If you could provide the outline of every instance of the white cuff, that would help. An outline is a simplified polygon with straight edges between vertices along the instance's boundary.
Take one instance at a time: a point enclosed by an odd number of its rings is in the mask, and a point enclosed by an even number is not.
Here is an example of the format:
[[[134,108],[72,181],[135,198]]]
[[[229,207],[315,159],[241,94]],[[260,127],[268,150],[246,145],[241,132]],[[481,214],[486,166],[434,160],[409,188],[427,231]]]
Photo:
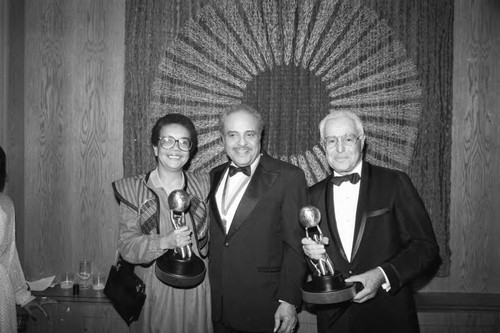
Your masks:
[[[376,268],[379,268],[382,273],[383,273],[385,281],[381,286],[386,292],[390,291],[391,287],[391,286],[386,274],[383,269],[379,266]]]

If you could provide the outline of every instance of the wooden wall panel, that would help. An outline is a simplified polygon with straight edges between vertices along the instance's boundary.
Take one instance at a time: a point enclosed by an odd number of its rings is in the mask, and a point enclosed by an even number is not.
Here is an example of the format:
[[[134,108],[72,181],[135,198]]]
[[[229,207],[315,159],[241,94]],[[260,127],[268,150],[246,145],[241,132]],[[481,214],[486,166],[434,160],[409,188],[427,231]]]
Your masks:
[[[87,1],[59,1],[45,0],[26,3],[26,72],[25,115],[26,125],[25,188],[26,192],[25,203],[26,218],[25,225],[26,243],[25,270],[28,276],[37,277],[57,274],[63,270],[76,270],[78,261],[84,257],[94,260],[96,270],[107,272],[114,257],[116,247],[118,215],[110,184],[113,180],[122,177],[122,144],[124,37],[124,2],[103,0]]]
[[[68,197],[64,186],[68,182],[63,171],[70,168],[65,165],[64,146],[70,143],[64,141],[69,136],[62,131],[67,128],[64,123],[63,105],[69,105],[67,98],[70,85],[68,81],[64,82],[63,63],[66,59],[67,47],[64,43],[64,34],[63,17],[58,13],[65,10],[57,4],[44,1],[37,1],[26,6],[27,33],[26,42],[26,126],[25,138],[30,144],[26,149],[25,173],[26,189],[25,209],[26,215],[25,228],[26,238],[30,240],[26,246],[25,270],[28,275],[38,274],[42,276],[56,273],[59,269],[55,263],[65,266],[71,258],[62,258],[67,255],[72,256],[68,247],[69,240],[68,233],[69,226],[65,220],[70,217],[68,210],[62,208],[62,198]]]
[[[493,0],[477,1],[459,0],[455,2],[454,43],[453,106],[451,200],[450,246],[452,253],[452,264],[450,277],[444,278],[436,278],[427,286],[426,291],[500,293],[500,249],[498,245],[500,238],[500,180],[498,174],[500,167],[500,85],[500,2]]]
[[[420,333],[491,333],[498,333],[500,326],[500,314],[496,312],[486,312],[482,313],[466,312],[458,312],[454,313],[445,311],[447,312],[419,313]]]
[[[24,212],[22,203],[24,199],[24,94],[24,43],[25,39],[24,28],[24,0],[5,0],[0,3],[1,10],[0,19],[1,23],[0,62],[0,103],[0,142],[7,156],[7,170],[8,180],[5,190],[16,204],[16,219],[17,231],[16,235],[18,250],[21,257],[24,253]]]
[[[7,137],[6,139],[7,103],[7,98],[8,82],[7,78],[8,68],[8,53],[9,49],[8,36],[9,27],[8,12],[8,1],[0,1],[0,146],[5,148]]]

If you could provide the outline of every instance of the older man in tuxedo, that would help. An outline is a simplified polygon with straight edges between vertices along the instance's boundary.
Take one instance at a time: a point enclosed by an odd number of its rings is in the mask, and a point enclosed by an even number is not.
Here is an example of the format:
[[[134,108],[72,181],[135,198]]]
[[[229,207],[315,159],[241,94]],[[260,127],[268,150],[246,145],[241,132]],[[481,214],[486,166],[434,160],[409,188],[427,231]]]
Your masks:
[[[333,170],[332,176],[310,187],[310,202],[321,211],[326,247],[306,238],[302,240],[304,251],[311,259],[319,259],[325,250],[335,266],[335,270],[341,272],[346,282],[356,282],[360,287],[353,301],[319,306],[317,314],[318,332],[418,332],[418,324],[413,295],[409,283],[439,261],[438,248],[430,218],[418,193],[406,173],[373,165],[362,160],[365,137],[363,126],[359,117],[351,112],[332,112],[320,122],[320,136],[329,164]]]
[[[273,158],[261,151],[261,137],[263,126],[261,115],[249,106],[241,104],[226,109],[220,116],[220,129],[226,153],[230,161],[213,169],[211,173],[212,190],[210,195],[211,209],[209,271],[212,293],[214,327],[216,332],[292,332],[297,322],[296,308],[301,302],[300,288],[305,276],[306,263],[301,247],[302,230],[298,220],[300,208],[307,204],[307,187],[303,171],[295,166]]]

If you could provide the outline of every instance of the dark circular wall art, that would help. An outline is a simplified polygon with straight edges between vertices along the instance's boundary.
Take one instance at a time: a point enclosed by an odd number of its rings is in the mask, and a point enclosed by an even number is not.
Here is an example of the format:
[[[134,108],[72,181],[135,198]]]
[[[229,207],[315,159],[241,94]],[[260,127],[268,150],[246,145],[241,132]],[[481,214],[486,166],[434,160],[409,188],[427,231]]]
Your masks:
[[[367,136],[366,160],[375,164],[406,170],[411,161],[421,110],[422,91],[415,65],[384,19],[379,18],[376,12],[355,0],[324,1],[272,0],[253,1],[235,0],[214,0],[201,9],[198,19],[186,22],[175,40],[168,44],[160,62],[158,75],[153,85],[150,110],[151,126],[158,117],[168,112],[178,112],[191,116],[200,134],[198,151],[190,166],[191,170],[207,171],[226,160],[218,130],[218,113],[226,106],[242,102],[253,106],[263,114],[265,121],[263,148],[271,155],[301,167],[305,172],[310,185],[326,177],[330,172],[324,153],[319,144],[318,122],[329,112],[336,110],[350,110],[358,114],[364,122]]]

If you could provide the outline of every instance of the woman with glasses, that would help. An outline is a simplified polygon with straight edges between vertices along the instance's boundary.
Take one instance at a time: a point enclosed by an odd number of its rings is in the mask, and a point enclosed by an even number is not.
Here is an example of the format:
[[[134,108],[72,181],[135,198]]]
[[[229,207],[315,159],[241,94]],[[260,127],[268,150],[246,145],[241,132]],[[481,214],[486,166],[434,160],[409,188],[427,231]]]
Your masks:
[[[133,177],[124,178],[113,183],[115,194],[120,204],[121,216],[119,230],[119,253],[124,260],[135,265],[135,273],[142,279],[146,286],[146,300],[138,321],[131,326],[134,331],[145,332],[212,332],[210,288],[207,277],[199,285],[188,288],[177,288],[160,281],[155,274],[155,260],[170,250],[191,245],[192,252],[206,261],[208,245],[206,201],[209,191],[209,174],[196,174],[183,170],[197,148],[197,132],[191,120],[182,114],[168,114],[158,119],[152,130],[151,141],[157,164],[155,168],[147,173]],[[171,220],[168,197],[174,190],[184,190],[189,194],[191,202],[185,216],[186,226],[175,229]]]

